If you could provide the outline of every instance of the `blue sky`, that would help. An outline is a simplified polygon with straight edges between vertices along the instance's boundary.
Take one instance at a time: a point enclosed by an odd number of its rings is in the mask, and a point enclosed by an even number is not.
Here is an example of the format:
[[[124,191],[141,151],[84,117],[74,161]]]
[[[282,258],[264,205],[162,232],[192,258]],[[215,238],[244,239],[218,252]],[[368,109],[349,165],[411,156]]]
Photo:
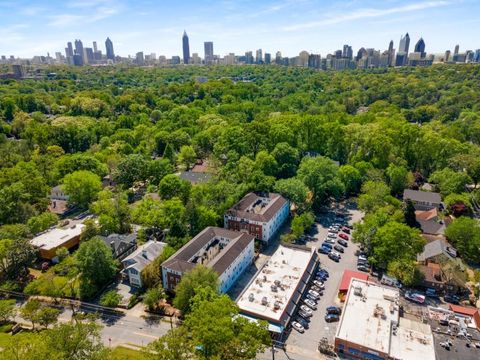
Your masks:
[[[293,56],[304,50],[324,55],[348,44],[352,45],[355,53],[360,46],[386,49],[392,38],[397,49],[400,35],[408,31],[414,44],[421,35],[425,40],[428,53],[440,53],[453,48],[458,42],[461,50],[480,48],[480,0],[376,0],[352,0],[348,1],[330,0],[225,0],[221,1],[205,0],[134,0],[52,0],[48,1],[0,0],[0,54],[20,56],[24,57],[62,51],[68,42],[80,37],[85,46],[91,46],[92,41],[97,40],[100,49],[104,51],[104,40],[108,36],[113,40],[116,53],[125,56],[140,51],[168,56],[181,54],[181,37],[184,29],[189,33],[191,53],[198,52],[203,58],[203,41],[213,41],[215,54],[223,55],[230,52],[241,54],[248,50],[262,49],[273,54],[279,49],[284,56]]]

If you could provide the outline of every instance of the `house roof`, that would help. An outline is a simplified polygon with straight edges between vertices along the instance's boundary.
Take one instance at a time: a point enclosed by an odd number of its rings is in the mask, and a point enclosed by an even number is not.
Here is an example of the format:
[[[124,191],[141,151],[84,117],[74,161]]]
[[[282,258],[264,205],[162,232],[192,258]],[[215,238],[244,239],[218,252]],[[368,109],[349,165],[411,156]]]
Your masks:
[[[426,244],[424,248],[423,252],[417,255],[417,261],[424,261],[433,257],[443,254],[450,258],[456,257],[456,249],[446,241],[439,239]]]
[[[425,220],[417,219],[417,221],[420,225],[422,232],[426,234],[437,235],[445,234],[444,233],[445,229],[445,225],[437,221],[433,220]]]
[[[442,284],[443,282],[442,280],[438,280],[438,277],[442,278],[441,275],[442,273],[439,265],[437,264],[430,263],[427,265],[420,265],[418,268],[420,272],[424,275],[424,281],[429,283],[433,283]]]
[[[259,222],[269,222],[288,201],[280,195],[275,193],[269,193],[263,194],[251,192],[246,195],[235,205],[226,212],[226,216],[231,216]]]
[[[441,197],[439,193],[424,191],[419,191],[415,190],[405,189],[404,191],[403,198],[421,202],[427,202],[436,204],[440,204],[441,202]]]
[[[100,237],[108,246],[112,248],[114,257],[117,258],[121,256],[124,252],[128,250],[135,245],[137,236],[136,232],[131,234],[111,234],[107,237],[101,236]]]
[[[187,171],[183,171],[179,175],[181,179],[188,181],[193,184],[201,183],[205,183],[209,181],[212,177],[212,175],[208,173],[200,172]]]
[[[449,304],[449,309],[454,312],[460,314],[464,315],[473,316],[478,312],[478,309],[473,307],[467,307],[453,304]]]
[[[182,273],[190,270],[197,265],[191,261],[196,254],[216,237],[222,237],[230,240],[226,247],[211,261],[207,265],[216,271],[217,273],[222,274],[239,254],[250,242],[254,241],[254,236],[243,232],[239,232],[217,227],[207,227],[193,238],[160,266]]]
[[[363,272],[361,272],[350,270],[344,270],[344,271],[340,285],[339,290],[339,292],[347,292],[350,286],[351,279],[353,278],[358,279],[364,281],[368,281],[369,275]]]
[[[131,254],[121,261],[127,269],[134,268],[140,272],[150,263],[158,256],[161,254],[164,248],[168,244],[161,242],[149,241],[144,244],[140,246]]]
[[[35,247],[45,250],[50,250],[55,249],[65,244],[74,238],[79,237],[85,225],[81,224],[77,224],[68,227],[62,228],[56,228],[50,229],[42,233],[30,240],[30,243]]]
[[[427,211],[423,211],[419,210],[415,211],[415,214],[417,221],[422,220],[426,220],[424,221],[436,219],[438,216],[438,212],[437,208],[433,208],[433,209]]]

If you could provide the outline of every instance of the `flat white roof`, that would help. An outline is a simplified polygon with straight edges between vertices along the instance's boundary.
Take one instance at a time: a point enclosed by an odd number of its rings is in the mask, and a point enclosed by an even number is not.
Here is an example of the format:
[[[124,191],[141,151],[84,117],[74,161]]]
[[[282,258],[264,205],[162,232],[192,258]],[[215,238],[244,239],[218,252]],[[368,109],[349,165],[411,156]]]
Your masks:
[[[280,321],[283,314],[287,307],[309,264],[313,254],[311,250],[304,250],[287,247],[280,245],[279,247],[262,269],[250,283],[237,301],[240,310],[263,319],[270,319],[274,321]],[[276,291],[272,290],[272,286],[276,287]],[[266,305],[262,302],[265,297]]]
[[[372,350],[388,354],[393,357],[404,360],[413,359],[434,360],[435,356],[433,344],[433,338],[429,327],[417,322],[399,318],[398,300],[400,295],[398,289],[378,285],[353,278],[351,282],[342,315],[337,329],[336,338],[363,346]]]
[[[75,237],[80,235],[82,230],[86,226],[82,224],[77,224],[75,225],[63,228],[56,228],[49,230],[37,236],[30,240],[30,243],[34,246],[45,250],[49,250],[54,249],[60,246]]]

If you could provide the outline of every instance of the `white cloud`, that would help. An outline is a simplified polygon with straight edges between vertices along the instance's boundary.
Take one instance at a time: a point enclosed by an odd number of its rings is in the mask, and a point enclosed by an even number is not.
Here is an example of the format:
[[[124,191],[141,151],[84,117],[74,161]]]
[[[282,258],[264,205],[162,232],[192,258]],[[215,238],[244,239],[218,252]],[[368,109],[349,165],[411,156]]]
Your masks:
[[[93,23],[110,17],[120,13],[122,9],[122,5],[116,5],[114,4],[110,5],[110,1],[88,1],[88,10],[84,14],[80,11],[74,14],[68,13],[54,15],[50,17],[50,22],[48,22],[48,26],[59,27],[66,27],[71,25],[75,23]],[[87,7],[84,3],[82,6],[86,8]],[[70,7],[76,4],[70,4]]]
[[[441,0],[439,1],[428,1],[402,6],[383,9],[359,9],[346,14],[327,17],[321,20],[287,26],[282,29],[285,31],[294,31],[307,29],[330,25],[356,20],[368,18],[373,18],[402,13],[413,12],[433,8],[446,6],[451,4],[451,2]]]

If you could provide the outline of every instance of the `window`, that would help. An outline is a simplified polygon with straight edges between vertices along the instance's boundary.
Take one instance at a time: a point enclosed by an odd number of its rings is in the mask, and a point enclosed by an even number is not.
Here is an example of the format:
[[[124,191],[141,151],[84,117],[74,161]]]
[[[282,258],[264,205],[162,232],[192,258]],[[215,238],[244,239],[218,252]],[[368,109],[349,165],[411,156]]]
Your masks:
[[[131,270],[130,268],[130,273],[134,275],[138,275],[138,271],[137,270],[132,268]]]

